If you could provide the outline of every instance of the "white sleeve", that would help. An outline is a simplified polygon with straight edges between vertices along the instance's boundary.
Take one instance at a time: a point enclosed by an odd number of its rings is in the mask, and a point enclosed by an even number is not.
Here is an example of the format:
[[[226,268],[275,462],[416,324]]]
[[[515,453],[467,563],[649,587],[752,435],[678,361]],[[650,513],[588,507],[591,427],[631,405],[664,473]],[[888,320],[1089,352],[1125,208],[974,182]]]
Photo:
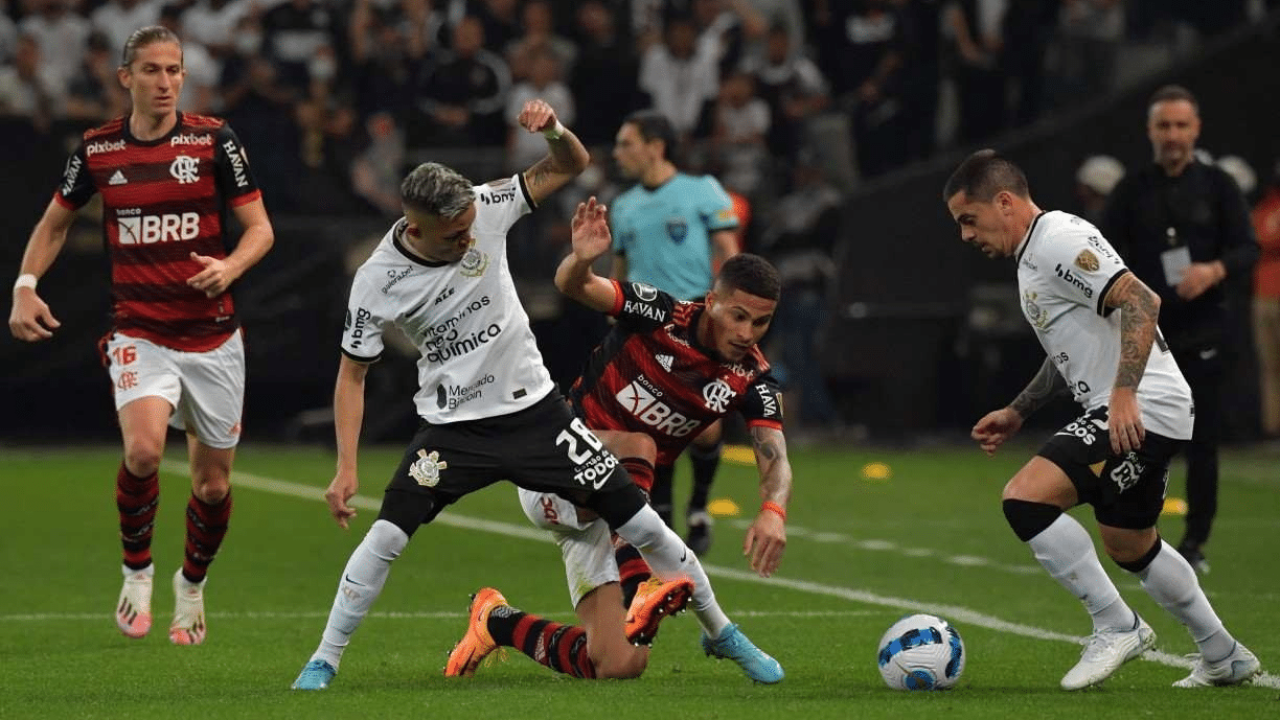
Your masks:
[[[385,321],[385,296],[380,294],[374,282],[376,271],[371,271],[367,264],[358,270],[354,279],[345,314],[341,348],[344,354],[360,362],[372,362],[379,358],[383,350],[382,332]]]
[[[535,208],[535,204],[524,181],[523,174],[519,172],[510,177],[474,187],[479,210],[476,221],[477,231],[505,233],[515,222]]]
[[[1081,227],[1061,230],[1042,240],[1036,263],[1051,285],[1057,288],[1061,297],[1093,309],[1099,314],[1104,314],[1103,300],[1112,285],[1127,269],[1120,257],[1091,225],[1085,224]]]

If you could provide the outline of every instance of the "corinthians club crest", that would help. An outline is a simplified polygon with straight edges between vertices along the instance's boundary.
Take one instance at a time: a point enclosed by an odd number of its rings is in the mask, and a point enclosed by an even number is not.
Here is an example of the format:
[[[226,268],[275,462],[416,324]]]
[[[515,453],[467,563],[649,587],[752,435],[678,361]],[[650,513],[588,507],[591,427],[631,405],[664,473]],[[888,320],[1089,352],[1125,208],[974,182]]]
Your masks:
[[[489,255],[479,250],[474,245],[468,249],[461,261],[461,274],[468,277],[478,277],[484,274],[490,261]]]
[[[410,467],[408,472],[417,483],[425,487],[433,487],[438,484],[440,471],[448,467],[447,462],[439,460],[439,452],[434,450],[429,453],[423,449],[419,449],[416,454],[420,457]]]

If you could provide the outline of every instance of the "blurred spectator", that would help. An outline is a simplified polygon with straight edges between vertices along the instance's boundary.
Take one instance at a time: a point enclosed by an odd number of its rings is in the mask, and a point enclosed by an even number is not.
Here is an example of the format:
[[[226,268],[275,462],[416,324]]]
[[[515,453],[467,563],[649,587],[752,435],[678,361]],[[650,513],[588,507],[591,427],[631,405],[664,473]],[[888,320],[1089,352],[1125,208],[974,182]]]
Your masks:
[[[1280,438],[1280,162],[1277,162],[1251,215],[1261,250],[1254,274],[1253,320],[1255,340],[1258,355],[1261,403],[1261,428],[1264,436],[1271,439]]]
[[[1075,176],[1076,184],[1076,195],[1079,202],[1079,216],[1096,225],[1102,221],[1102,214],[1110,194],[1114,187],[1125,176],[1125,168],[1121,162],[1110,155],[1094,155],[1087,158],[1078,168]]]
[[[224,75],[229,82],[224,82],[224,117],[235,127],[244,145],[253,148],[255,177],[267,203],[277,210],[291,210],[298,165],[298,133],[293,116],[293,106],[297,99],[295,94],[279,82],[274,64],[267,57],[252,54],[229,59],[224,68]],[[250,15],[242,21],[246,26],[257,25]]]
[[[351,165],[351,185],[356,194],[387,218],[399,218],[403,213],[400,192],[400,186],[407,162],[407,155],[403,130],[397,126],[394,116],[387,112],[376,112],[368,117],[365,124],[369,143],[354,159]]]
[[[818,67],[799,50],[792,47],[789,31],[782,25],[775,25],[769,30],[763,56],[757,59],[748,59],[745,69],[753,74],[759,96],[768,104],[770,111],[770,123],[766,138],[766,144],[771,154],[789,164],[801,147],[808,119],[825,108],[829,101],[827,83]]]
[[[418,101],[414,121],[409,128],[409,142],[412,147],[431,145],[465,145],[502,146],[506,136],[506,123],[502,113],[510,86],[510,74],[504,59],[484,47],[483,28],[478,18],[466,15],[454,28],[451,49],[439,52],[437,61],[427,68],[419,83]]]
[[[641,58],[639,88],[650,95],[653,109],[668,118],[676,132],[679,145],[685,145],[693,136],[704,137],[708,134],[710,109],[718,94],[719,82],[715,58],[708,54],[696,52],[696,29],[690,18],[676,17],[666,23],[664,41],[650,46]]]
[[[44,132],[48,130],[52,121],[61,114],[65,96],[59,78],[43,63],[40,47],[36,38],[25,33],[19,36],[13,64],[0,66],[0,115],[28,117],[37,130]]]
[[[196,41],[201,43],[216,57],[221,59],[232,53],[236,39],[235,34],[236,25],[242,17],[253,9],[253,0],[197,0],[193,4],[187,5],[182,17],[182,35],[184,42]]]
[[[779,27],[785,31],[788,37],[788,46],[797,52],[803,52],[807,45],[809,30],[804,18],[800,0],[731,0],[739,6],[749,6],[759,18],[762,26],[753,36],[758,35],[767,28]],[[823,9],[818,6],[842,0],[817,0],[813,3],[815,15]],[[763,48],[749,49],[748,55],[757,57],[763,52]]]
[[[509,47],[521,34],[519,5],[517,0],[480,0],[471,5],[471,12],[479,21],[482,28],[483,46],[488,51],[503,57]]]
[[[573,42],[555,32],[551,3],[546,0],[528,0],[521,11],[523,34],[511,43],[506,52],[514,81],[522,81],[529,73],[534,54],[543,50],[551,52],[558,62],[561,75],[566,75],[572,70],[577,54],[577,49]],[[559,107],[553,102],[553,107]]]
[[[118,53],[113,51],[103,33],[95,32],[88,37],[86,53],[79,72],[73,78],[70,84],[65,106],[65,116],[71,119],[98,124],[110,118],[123,115],[130,104],[130,99],[120,83],[116,72],[119,64]]]
[[[42,73],[47,72],[60,94],[64,92],[71,79],[77,72],[85,50],[90,28],[89,22],[71,10],[73,0],[31,0],[35,11],[23,18],[19,24],[19,31],[34,38],[38,46]],[[119,54],[123,49],[123,43],[113,49]]]
[[[950,0],[943,10],[943,23],[950,72],[955,84],[959,107],[959,140],[964,143],[975,143],[1004,130],[1006,113],[1006,76],[1003,64],[1003,24],[1010,0]]]
[[[323,62],[318,66],[312,62],[320,48],[333,45],[337,38],[336,19],[325,2],[318,0],[289,0],[268,10],[262,17],[263,41],[264,50],[274,62],[281,84],[295,90],[300,96],[309,92],[315,70],[324,70],[330,66]]]
[[[1124,0],[1062,0],[1060,8],[1056,41],[1056,60],[1049,79],[1053,103],[1057,106],[1067,106],[1098,97],[1111,89],[1116,77],[1118,55],[1125,31]]]
[[[740,67],[744,58],[749,41],[762,39],[768,27],[763,20],[745,0],[693,0],[691,16],[697,33],[696,53],[711,57],[716,65],[718,78],[723,78]]]
[[[349,105],[328,97],[324,92],[318,92],[294,106],[294,117],[298,129],[297,162],[292,164],[299,170],[290,188],[294,194],[292,205],[298,210],[310,214],[354,214],[362,208],[351,188],[351,168],[356,158],[354,137],[356,114]]]
[[[407,118],[413,107],[417,81],[416,68],[428,62],[436,33],[443,21],[427,0],[405,0],[399,7],[399,13],[380,9],[373,0],[356,0],[348,24],[349,44],[347,48],[354,75],[352,85],[355,96],[355,107],[360,115],[366,117],[374,113],[389,111],[399,118]]]
[[[104,34],[108,40],[109,46],[116,49],[117,53],[121,52],[130,35],[139,28],[157,24],[160,16],[161,0],[108,0],[96,8],[89,17],[92,30]]]
[[[1044,93],[1046,56],[1058,18],[1059,4],[1064,0],[1015,0],[1009,2],[1001,24],[1004,41],[1002,57],[1012,94],[1012,120],[1015,126],[1022,126],[1036,119],[1042,110]],[[1066,0],[1070,3],[1077,0]]]
[[[181,27],[182,7],[176,4],[161,7],[157,23],[169,29],[182,39],[182,56],[186,76],[178,107],[180,111],[201,114],[209,114],[221,110],[221,97],[219,91],[222,67],[220,63],[201,42],[183,37]]]
[[[628,114],[642,106],[642,98],[637,85],[638,61],[626,39],[619,33],[616,16],[602,0],[587,0],[578,7],[576,15],[578,58],[569,77],[569,86],[575,98],[588,99],[577,108],[579,121],[575,131],[587,147],[612,143],[614,134]]]
[[[756,95],[753,75],[745,73],[733,73],[724,80],[716,106],[712,143],[718,169],[716,173],[725,186],[749,197],[754,196],[761,188],[763,178],[768,168],[769,157],[765,139],[770,123],[769,105]]]
[[[852,116],[856,159],[859,171],[865,178],[878,175],[905,162],[907,155],[907,123],[898,94],[900,87],[898,75],[908,54],[904,25],[894,6],[887,0],[862,0],[856,3],[832,4],[825,34],[826,72],[832,83],[834,93]]]
[[[10,16],[9,7],[9,0],[0,0],[0,64],[10,63],[16,50],[18,39],[18,33],[17,26]]]
[[[787,394],[786,402],[788,421],[800,429],[828,428],[839,420],[823,375],[819,345],[825,320],[827,287],[837,271],[830,255],[839,237],[839,218],[842,195],[824,176],[820,164],[808,153],[803,153],[794,167],[790,191],[778,200],[761,235],[761,252],[773,261],[782,279],[785,303],[779,303],[769,342],[769,356],[777,360],[775,371]]]
[[[574,99],[569,89],[562,80],[559,57],[548,47],[533,49],[527,58],[529,78],[514,85],[507,99],[506,117],[509,124],[506,146],[507,156],[506,160],[507,170],[514,173],[530,167],[547,154],[547,142],[541,135],[529,132],[516,121],[526,102],[541,98],[556,109],[559,120],[566,125],[574,125],[576,118]]]
[[[915,160],[927,158],[933,153],[936,144],[941,70],[941,9],[943,0],[892,0],[904,27],[903,33],[906,44],[911,50],[903,59],[903,68],[898,72],[908,159]]]

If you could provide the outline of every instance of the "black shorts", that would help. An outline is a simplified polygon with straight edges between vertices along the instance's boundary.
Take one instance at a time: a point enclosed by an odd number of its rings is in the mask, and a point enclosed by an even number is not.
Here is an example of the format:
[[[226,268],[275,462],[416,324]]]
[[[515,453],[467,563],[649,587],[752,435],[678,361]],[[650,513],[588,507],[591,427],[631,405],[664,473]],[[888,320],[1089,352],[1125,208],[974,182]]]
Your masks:
[[[591,494],[628,486],[632,481],[616,458],[586,426],[572,414],[559,392],[553,390],[549,395],[527,409],[503,416],[445,424],[423,424],[409,445],[387,488],[389,498],[397,492],[432,495],[434,510],[424,522],[429,521],[439,510],[465,495],[504,479],[532,491],[556,493],[579,503]]]
[[[1155,526],[1163,507],[1170,462],[1182,445],[1181,441],[1147,431],[1143,443],[1138,450],[1119,456],[1112,453],[1107,423],[1108,411],[1105,406],[1087,412],[1066,426],[1047,441],[1037,454],[1054,463],[1066,473],[1075,487],[1080,500],[1093,506],[1096,520],[1103,525],[1129,529],[1145,529]]]

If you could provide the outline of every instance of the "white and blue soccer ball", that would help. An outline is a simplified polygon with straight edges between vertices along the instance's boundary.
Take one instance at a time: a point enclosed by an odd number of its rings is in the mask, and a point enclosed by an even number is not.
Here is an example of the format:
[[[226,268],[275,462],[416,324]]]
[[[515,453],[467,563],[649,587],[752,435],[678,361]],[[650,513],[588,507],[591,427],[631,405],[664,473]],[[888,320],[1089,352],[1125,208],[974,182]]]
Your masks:
[[[885,683],[891,688],[901,690],[937,690],[951,688],[959,680],[965,665],[965,651],[960,635],[946,620],[930,614],[913,614],[901,618],[885,632],[879,643],[878,666]]]

